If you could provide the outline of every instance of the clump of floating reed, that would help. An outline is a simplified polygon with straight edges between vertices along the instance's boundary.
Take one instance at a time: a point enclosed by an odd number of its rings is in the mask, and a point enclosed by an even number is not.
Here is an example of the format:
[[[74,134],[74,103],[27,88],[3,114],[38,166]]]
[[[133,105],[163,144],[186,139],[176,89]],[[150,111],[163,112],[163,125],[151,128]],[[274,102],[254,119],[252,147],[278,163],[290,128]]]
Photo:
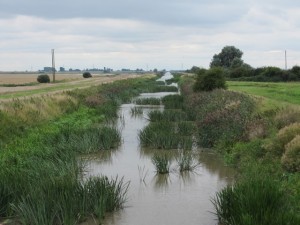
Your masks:
[[[169,173],[170,169],[170,161],[167,156],[168,155],[163,155],[161,156],[157,154],[152,157],[152,162],[154,165],[156,169],[156,172],[160,174],[165,174]]]

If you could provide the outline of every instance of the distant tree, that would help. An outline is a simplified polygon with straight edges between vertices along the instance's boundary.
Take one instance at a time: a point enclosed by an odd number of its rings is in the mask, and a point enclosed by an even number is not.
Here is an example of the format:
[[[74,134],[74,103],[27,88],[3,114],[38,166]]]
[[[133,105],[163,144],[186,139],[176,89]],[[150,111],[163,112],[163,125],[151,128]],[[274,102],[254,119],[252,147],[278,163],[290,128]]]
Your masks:
[[[49,83],[50,81],[50,77],[46,74],[42,74],[37,77],[37,81],[40,83]]]
[[[300,66],[296,65],[292,67],[291,72],[294,74],[300,79]]]
[[[232,61],[230,67],[232,69],[239,68],[237,67],[242,67],[242,66],[244,63],[242,59],[240,58],[235,57]]]
[[[84,78],[91,78],[92,76],[90,72],[84,72],[83,75]]]
[[[193,66],[190,70],[191,73],[197,74],[199,72],[200,68],[201,67]]]
[[[210,70],[204,71],[200,71],[197,76],[196,81],[193,88],[195,92],[204,91],[211,91],[215,89],[226,89],[226,83],[223,69],[219,67],[215,67],[217,68],[211,68]]]
[[[237,48],[233,46],[225,46],[219,54],[215,54],[210,64],[210,67],[221,67],[230,68],[234,62],[234,65],[239,65],[243,64],[242,58],[243,52]]]

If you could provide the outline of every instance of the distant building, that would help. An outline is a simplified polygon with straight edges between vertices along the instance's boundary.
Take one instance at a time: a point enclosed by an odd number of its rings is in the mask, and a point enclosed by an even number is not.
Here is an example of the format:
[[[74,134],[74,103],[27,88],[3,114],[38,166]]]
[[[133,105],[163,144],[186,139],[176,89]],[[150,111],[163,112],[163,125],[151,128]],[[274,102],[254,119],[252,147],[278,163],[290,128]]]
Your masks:
[[[64,67],[60,67],[59,71],[61,72],[65,72],[65,68]]]
[[[82,70],[78,69],[74,69],[70,68],[69,71],[72,72],[80,72]]]
[[[52,67],[44,67],[43,71],[46,72],[52,72],[52,70],[53,72]]]

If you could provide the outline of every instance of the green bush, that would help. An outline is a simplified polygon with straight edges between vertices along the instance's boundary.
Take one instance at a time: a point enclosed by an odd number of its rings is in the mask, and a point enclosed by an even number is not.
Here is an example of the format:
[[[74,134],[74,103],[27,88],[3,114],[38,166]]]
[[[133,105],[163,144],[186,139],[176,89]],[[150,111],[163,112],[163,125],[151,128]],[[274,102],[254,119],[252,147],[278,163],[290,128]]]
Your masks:
[[[203,73],[197,75],[196,81],[193,88],[195,92],[204,91],[211,91],[215,89],[226,89],[226,83],[225,79],[224,72],[221,68],[213,68]]]
[[[229,77],[232,78],[247,77],[251,77],[253,73],[253,69],[252,68],[244,67],[246,66],[241,66],[230,70],[229,73]]]
[[[83,75],[84,78],[91,78],[92,76],[90,72],[84,72]]]
[[[49,83],[50,81],[50,77],[46,74],[42,74],[37,77],[37,81],[40,83]]]
[[[281,159],[281,162],[283,166],[287,171],[292,172],[300,172],[300,135],[297,135],[294,139],[285,146],[285,152]]]

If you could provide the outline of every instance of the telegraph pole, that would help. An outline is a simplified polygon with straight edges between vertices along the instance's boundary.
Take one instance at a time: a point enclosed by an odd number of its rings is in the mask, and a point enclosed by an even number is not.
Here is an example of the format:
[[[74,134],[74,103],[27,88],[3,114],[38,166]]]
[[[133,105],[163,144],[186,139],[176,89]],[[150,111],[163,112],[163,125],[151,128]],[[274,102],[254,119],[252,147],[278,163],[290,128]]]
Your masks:
[[[54,49],[52,49],[52,68],[53,80],[53,84],[55,81],[55,60],[54,53]]]
[[[285,70],[287,70],[287,51],[285,49]]]

